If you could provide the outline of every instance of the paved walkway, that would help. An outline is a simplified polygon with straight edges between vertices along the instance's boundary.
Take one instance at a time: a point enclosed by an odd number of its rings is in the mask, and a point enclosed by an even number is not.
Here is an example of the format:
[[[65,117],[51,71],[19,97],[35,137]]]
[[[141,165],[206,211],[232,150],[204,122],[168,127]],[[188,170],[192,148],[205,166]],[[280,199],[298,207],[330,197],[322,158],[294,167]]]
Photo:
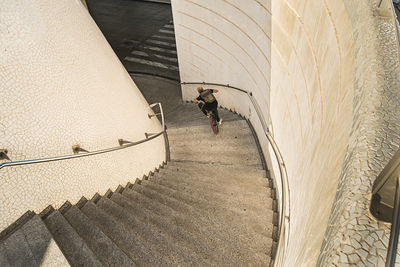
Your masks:
[[[176,49],[174,29],[172,18],[171,6],[157,1],[166,1],[167,0],[147,1],[115,0],[116,1],[98,0],[87,0],[88,8],[90,13],[125,67],[130,72],[150,73],[175,79],[179,79],[178,63]]]

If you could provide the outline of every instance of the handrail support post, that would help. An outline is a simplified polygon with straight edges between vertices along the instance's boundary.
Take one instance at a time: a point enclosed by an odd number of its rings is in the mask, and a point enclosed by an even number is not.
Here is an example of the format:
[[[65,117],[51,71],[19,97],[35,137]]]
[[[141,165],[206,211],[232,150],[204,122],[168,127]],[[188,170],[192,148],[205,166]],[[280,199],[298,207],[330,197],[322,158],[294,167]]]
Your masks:
[[[160,113],[157,113],[153,114],[148,114],[149,119],[151,119],[151,118],[162,114]]]
[[[388,248],[386,262],[385,266],[388,267],[394,267],[395,265],[399,235],[400,225],[400,214],[399,210],[400,206],[400,194],[399,190],[400,182],[400,176],[398,176],[397,179],[396,184],[396,188],[394,202],[394,206],[392,218],[392,223]]]

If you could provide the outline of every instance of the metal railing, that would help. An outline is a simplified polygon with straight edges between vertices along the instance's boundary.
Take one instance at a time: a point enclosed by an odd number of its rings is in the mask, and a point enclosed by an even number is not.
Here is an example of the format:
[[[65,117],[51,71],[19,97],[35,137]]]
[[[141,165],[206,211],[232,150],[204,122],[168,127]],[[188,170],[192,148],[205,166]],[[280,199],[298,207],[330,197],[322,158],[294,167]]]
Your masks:
[[[134,146],[143,143],[147,142],[158,137],[166,132],[166,128],[164,119],[164,115],[161,103],[154,103],[149,106],[151,109],[158,105],[161,113],[153,114],[149,114],[149,119],[157,115],[161,115],[162,125],[162,131],[156,133],[148,134],[150,133],[145,133],[146,138],[138,141],[133,142],[121,139],[118,140],[120,145],[115,147],[108,148],[94,151],[86,151],[82,149],[83,153],[79,154],[66,155],[44,158],[26,160],[16,161],[8,161],[0,164],[0,169],[7,167],[14,166],[34,164],[41,163],[57,161],[91,156],[94,155],[102,154],[119,150]],[[2,153],[4,154],[6,150],[4,149]]]
[[[373,184],[370,211],[375,218],[381,221],[391,223],[391,230],[387,253],[386,266],[394,266],[397,253],[398,238],[400,227],[400,220],[399,216],[400,212],[400,194],[399,190],[400,172],[400,151],[399,149],[393,157],[378,176]]]
[[[206,85],[223,87],[232,89],[246,94],[250,100],[257,114],[259,120],[262,126],[264,133],[274,152],[276,158],[279,165],[279,169],[281,180],[281,194],[280,217],[280,221],[278,237],[279,237],[278,242],[277,248],[273,257],[274,262],[274,266],[282,266],[283,264],[285,249],[287,247],[289,235],[290,227],[290,197],[288,179],[286,167],[281,153],[277,144],[271,134],[259,105],[257,101],[251,92],[234,86],[215,83],[199,82],[183,82],[180,84],[187,85]]]

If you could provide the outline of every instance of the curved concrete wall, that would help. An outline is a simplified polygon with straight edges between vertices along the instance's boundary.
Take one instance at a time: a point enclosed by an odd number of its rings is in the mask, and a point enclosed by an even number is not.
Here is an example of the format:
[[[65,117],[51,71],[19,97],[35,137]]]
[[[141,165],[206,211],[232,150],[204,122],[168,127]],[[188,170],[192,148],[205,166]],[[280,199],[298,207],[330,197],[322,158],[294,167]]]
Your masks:
[[[0,148],[9,149],[8,157],[14,161],[72,154],[72,146],[77,144],[89,151],[118,146],[118,138],[133,141],[145,139],[145,132],[159,132],[162,128],[157,118],[149,119],[147,115],[151,112],[147,103],[113,52],[80,0],[41,1],[19,1],[3,0],[0,16]],[[10,167],[0,169],[0,231],[29,209],[39,211],[51,204],[58,208],[65,200],[76,201],[82,196],[91,197],[95,192],[104,193],[109,188],[115,189],[119,185],[135,179],[159,166],[165,158],[164,142],[162,136],[154,140],[134,147],[105,154],[56,162]]]
[[[365,224],[372,225],[368,237],[380,230],[387,237],[387,226],[377,225],[369,215],[368,206],[371,182],[393,153],[400,142],[397,134],[399,106],[393,102],[387,103],[387,95],[400,96],[395,84],[398,79],[397,49],[392,20],[374,15],[377,4],[373,1],[314,1],[288,0],[277,1],[202,0],[176,0],[172,2],[181,78],[182,82],[202,81],[233,85],[253,92],[282,152],[288,172],[290,197],[290,232],[285,253],[284,266],[314,266],[323,245],[319,263],[324,266],[333,262],[356,263],[360,261],[378,264],[383,255],[369,249],[375,244],[366,247],[354,245],[352,236],[365,216],[369,216]],[[235,110],[250,118],[255,127],[271,167],[276,165],[251,105],[246,97],[229,89],[223,89],[217,96],[221,105]],[[196,96],[195,85],[182,85],[183,100],[191,100]],[[357,181],[364,175],[366,185],[355,187],[353,182],[343,186],[344,181]],[[368,144],[359,141],[368,138],[379,138],[381,143]],[[274,170],[279,189],[279,175],[275,166]],[[384,151],[385,157],[378,158],[378,151]],[[383,42],[378,42],[382,35],[386,37]],[[380,21],[387,21],[380,27]],[[373,101],[363,101],[371,97]]]

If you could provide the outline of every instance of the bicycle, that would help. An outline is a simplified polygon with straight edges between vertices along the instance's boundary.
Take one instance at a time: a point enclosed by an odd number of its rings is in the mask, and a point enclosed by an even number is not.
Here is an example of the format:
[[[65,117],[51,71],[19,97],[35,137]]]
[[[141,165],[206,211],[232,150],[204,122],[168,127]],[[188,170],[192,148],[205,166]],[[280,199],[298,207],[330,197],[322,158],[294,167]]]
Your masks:
[[[217,121],[213,112],[209,110],[206,110],[207,117],[209,118],[211,128],[215,135],[217,135],[219,132],[219,122]],[[204,101],[198,101],[199,108],[200,108],[204,113],[203,108],[205,104]],[[193,102],[196,103],[198,102]]]
[[[211,128],[215,135],[217,135],[219,132],[219,124],[215,117],[214,113],[211,111],[207,111],[207,116],[209,119]]]

